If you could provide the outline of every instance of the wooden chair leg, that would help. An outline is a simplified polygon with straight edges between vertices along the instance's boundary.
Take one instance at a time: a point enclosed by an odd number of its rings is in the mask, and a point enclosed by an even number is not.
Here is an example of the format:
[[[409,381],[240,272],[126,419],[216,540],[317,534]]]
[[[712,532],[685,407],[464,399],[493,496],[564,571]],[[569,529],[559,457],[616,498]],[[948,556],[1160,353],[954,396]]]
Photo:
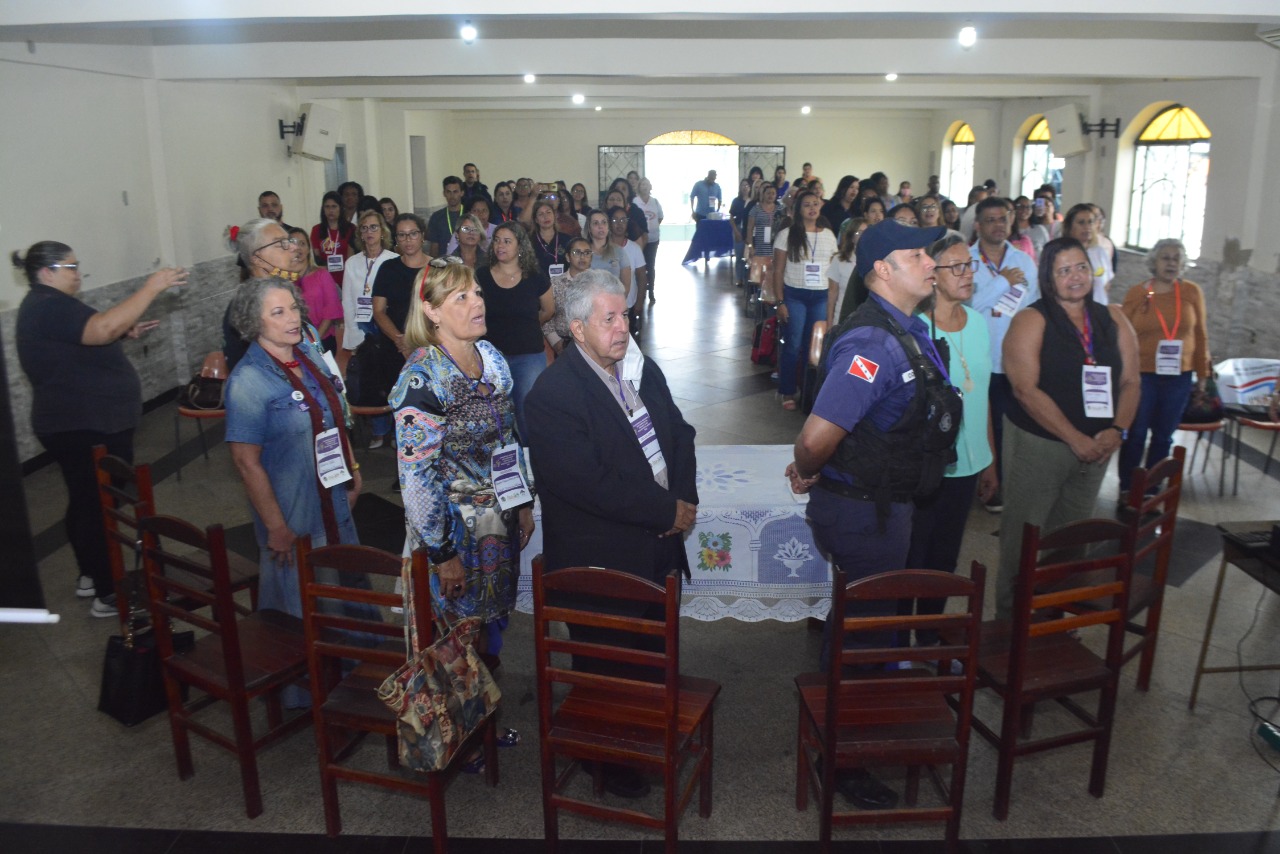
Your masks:
[[[273,730],[281,726],[283,722],[283,713],[279,690],[272,692],[265,697],[265,701],[267,710],[267,718],[268,728]]]
[[[1018,703],[1006,701],[1004,707],[998,752],[996,783],[993,811],[993,816],[1000,821],[1007,820],[1011,796],[1011,788],[1017,738],[1021,723],[1020,718],[1022,708]]]
[[[1143,648],[1140,655],[1139,670],[1136,686],[1137,690],[1144,692],[1148,691],[1156,651],[1163,601],[1163,594],[1159,594],[1149,607],[1143,637]]]
[[[799,713],[798,720],[796,748],[796,776],[795,801],[797,810],[802,811],[807,810],[810,774],[809,759],[806,750],[804,734],[805,730],[805,714],[802,706]]]
[[[448,847],[447,824],[444,796],[444,790],[440,772],[430,773],[428,782],[433,846],[433,854],[447,854]]]
[[[549,748],[544,745],[541,749],[541,777],[542,799],[544,819],[544,843],[547,854],[558,854],[558,812],[552,801],[556,778],[555,759]]]
[[[247,699],[243,696],[229,698],[229,704],[232,716],[237,758],[240,768],[246,808],[246,813],[249,818],[256,818],[263,810],[258,772],[253,744],[253,737]]]
[[[713,765],[714,752],[713,748],[714,732],[712,715],[708,715],[704,723],[702,739],[703,757],[704,766],[702,770],[702,778],[699,785],[700,789],[700,806],[699,813],[701,817],[706,818],[710,817],[712,809]]]
[[[920,773],[920,766],[912,766],[907,767],[905,790],[904,793],[904,803],[908,806],[912,807],[916,806],[918,800]]]

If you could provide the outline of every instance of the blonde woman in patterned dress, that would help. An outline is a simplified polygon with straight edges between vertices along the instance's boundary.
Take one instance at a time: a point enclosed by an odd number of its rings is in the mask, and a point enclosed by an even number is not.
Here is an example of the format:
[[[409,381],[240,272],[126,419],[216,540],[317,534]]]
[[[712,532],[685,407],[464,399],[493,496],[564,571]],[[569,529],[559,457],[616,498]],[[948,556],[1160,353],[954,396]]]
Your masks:
[[[411,548],[427,547],[432,568],[429,582],[436,619],[452,623],[463,617],[478,616],[486,623],[476,646],[495,667],[508,614],[515,604],[520,552],[533,531],[532,501],[503,512],[498,508],[492,476],[492,457],[499,448],[515,445],[511,373],[500,351],[481,338],[486,332],[484,301],[471,268],[437,258],[417,277],[404,337],[412,351],[389,399],[394,409],[400,481]],[[406,611],[412,602],[412,590],[405,590]]]

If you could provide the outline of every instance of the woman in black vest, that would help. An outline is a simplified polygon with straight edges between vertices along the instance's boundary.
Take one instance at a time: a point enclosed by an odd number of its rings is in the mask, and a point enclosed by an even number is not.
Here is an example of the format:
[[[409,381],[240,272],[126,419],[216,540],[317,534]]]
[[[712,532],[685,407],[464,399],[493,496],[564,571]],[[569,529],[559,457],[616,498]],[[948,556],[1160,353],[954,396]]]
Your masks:
[[[997,618],[1010,617],[1024,522],[1050,529],[1093,515],[1099,489],[1112,455],[1119,449],[1136,414],[1140,393],[1137,339],[1133,328],[1118,306],[1104,306],[1094,301],[1091,263],[1083,245],[1073,238],[1060,238],[1045,245],[1038,271],[1043,298],[1015,316],[1003,345],[1004,363],[1015,397],[1006,417],[1003,440],[1005,516],[1001,524],[1001,560],[998,579]]]

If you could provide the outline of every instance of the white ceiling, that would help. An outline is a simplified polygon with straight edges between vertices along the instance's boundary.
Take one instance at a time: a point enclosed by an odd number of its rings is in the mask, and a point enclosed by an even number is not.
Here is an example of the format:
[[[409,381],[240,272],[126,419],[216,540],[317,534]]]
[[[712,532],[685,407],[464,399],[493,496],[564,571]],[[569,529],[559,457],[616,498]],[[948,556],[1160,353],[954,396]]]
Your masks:
[[[0,42],[29,43],[27,51],[8,50],[10,61],[40,62],[43,45],[64,57],[69,46],[138,46],[149,53],[151,76],[169,80],[267,80],[298,86],[303,98],[378,98],[452,110],[568,109],[567,98],[576,91],[606,110],[777,110],[809,103],[819,115],[823,110],[936,108],[938,100],[1070,96],[1122,81],[1254,77],[1272,75],[1280,54],[1255,36],[1259,29],[1280,28],[1280,2],[1161,0],[1158,15],[1151,0],[1076,0],[1069,14],[1026,14],[1027,0],[969,2],[962,13],[943,0],[896,0],[892,14],[832,10],[834,0],[679,0],[645,0],[646,15],[604,15],[599,0],[556,0],[557,12],[533,11],[527,0],[475,0],[455,5],[463,14],[421,14],[422,0],[379,0],[378,15],[354,14],[351,0],[129,0],[5,0],[0,7]],[[966,22],[979,28],[979,43],[966,52],[954,38]],[[480,31],[480,39],[468,46],[457,38],[457,28],[468,15]],[[536,85],[520,81],[526,71],[539,75]],[[882,77],[889,70],[901,75],[893,84]]]

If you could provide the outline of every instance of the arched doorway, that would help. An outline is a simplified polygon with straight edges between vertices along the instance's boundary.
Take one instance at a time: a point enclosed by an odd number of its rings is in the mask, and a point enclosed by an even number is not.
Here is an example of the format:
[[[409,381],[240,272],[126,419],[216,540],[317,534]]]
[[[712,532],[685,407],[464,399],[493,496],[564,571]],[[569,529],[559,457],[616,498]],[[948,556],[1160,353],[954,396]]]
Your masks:
[[[706,177],[708,171],[715,170],[725,206],[737,195],[739,147],[735,141],[719,133],[705,130],[679,130],[665,133],[651,139],[644,147],[645,176],[653,183],[653,194],[664,206],[664,240],[668,227],[692,226],[689,197],[693,185]],[[677,239],[689,239],[678,234],[672,234]]]

